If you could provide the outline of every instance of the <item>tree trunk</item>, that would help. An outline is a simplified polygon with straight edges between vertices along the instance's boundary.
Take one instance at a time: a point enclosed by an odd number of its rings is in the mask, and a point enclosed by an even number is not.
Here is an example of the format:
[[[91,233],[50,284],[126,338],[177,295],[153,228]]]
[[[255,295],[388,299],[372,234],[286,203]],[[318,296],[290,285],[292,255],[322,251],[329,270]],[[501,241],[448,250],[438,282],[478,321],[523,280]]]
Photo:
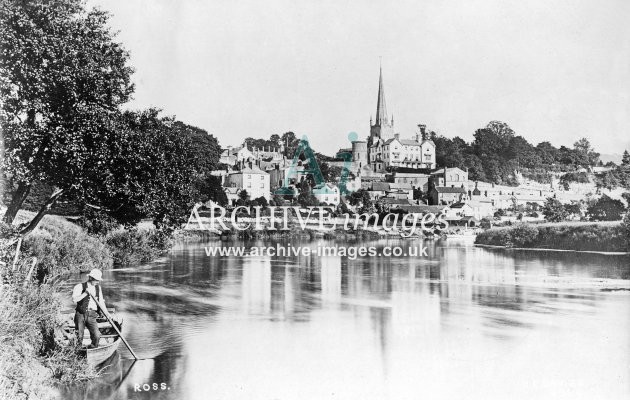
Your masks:
[[[55,190],[49,199],[42,206],[35,217],[31,221],[20,226],[20,235],[24,236],[34,230],[38,224],[48,212],[62,194],[63,194],[64,190],[62,189],[55,189]]]
[[[15,218],[23,203],[27,197],[29,193],[32,185],[25,182],[20,182],[16,190],[12,195],[11,201],[7,208],[3,218],[3,221],[8,224],[11,224]]]

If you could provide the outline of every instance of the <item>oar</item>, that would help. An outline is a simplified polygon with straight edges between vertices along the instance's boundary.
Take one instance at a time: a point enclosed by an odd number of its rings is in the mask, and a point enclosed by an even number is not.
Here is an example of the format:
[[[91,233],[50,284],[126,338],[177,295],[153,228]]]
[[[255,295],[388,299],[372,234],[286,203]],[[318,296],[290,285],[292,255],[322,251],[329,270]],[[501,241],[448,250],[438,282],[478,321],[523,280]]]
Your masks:
[[[86,291],[92,299],[96,303],[98,307],[103,313],[108,321],[112,326],[121,339],[135,359],[138,360],[139,358],[132,349],[114,322],[110,319],[107,311],[106,310],[104,311],[99,303],[89,291]]]

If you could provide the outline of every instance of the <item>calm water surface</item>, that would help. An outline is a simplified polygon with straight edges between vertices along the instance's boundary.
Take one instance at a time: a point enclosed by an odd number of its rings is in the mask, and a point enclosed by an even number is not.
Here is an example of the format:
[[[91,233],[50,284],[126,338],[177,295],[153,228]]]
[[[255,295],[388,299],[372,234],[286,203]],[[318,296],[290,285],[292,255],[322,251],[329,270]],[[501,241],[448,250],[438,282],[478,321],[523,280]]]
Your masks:
[[[103,377],[91,383],[61,389],[60,398],[77,399],[421,399],[629,399],[630,393],[630,268],[628,258],[570,253],[488,250],[452,240],[423,243],[429,246],[428,257],[400,258],[360,257],[353,261],[345,257],[207,257],[203,246],[240,245],[275,245],[275,242],[190,242],[178,244],[165,259],[136,268],[114,270],[105,272],[104,295],[125,319],[125,334],[138,356],[152,359],[134,362],[123,345]],[[367,246],[419,244],[423,242],[393,240],[360,243]],[[158,383],[158,390],[138,391],[145,384]],[[301,243],[310,246],[329,242]],[[161,382],[169,389],[159,390]]]

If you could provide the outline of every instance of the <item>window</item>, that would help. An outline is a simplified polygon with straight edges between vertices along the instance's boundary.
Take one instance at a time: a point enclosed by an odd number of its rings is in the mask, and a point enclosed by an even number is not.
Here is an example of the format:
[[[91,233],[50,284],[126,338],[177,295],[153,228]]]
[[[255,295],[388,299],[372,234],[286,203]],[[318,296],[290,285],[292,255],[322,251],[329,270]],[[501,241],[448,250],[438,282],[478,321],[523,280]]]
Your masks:
[[[264,189],[264,183],[260,183],[260,188],[263,189]]]

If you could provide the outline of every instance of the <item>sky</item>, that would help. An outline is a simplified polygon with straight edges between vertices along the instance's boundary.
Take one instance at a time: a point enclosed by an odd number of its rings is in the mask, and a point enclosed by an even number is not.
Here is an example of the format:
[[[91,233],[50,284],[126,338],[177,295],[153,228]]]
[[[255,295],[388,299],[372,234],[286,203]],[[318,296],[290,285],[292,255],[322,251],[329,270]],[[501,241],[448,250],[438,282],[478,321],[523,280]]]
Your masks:
[[[87,3],[112,12],[111,27],[120,31],[117,38],[129,50],[137,89],[129,108],[156,107],[186,123],[200,127],[215,135],[223,146],[240,144],[245,137],[264,138],[289,131],[308,136],[311,145],[318,151],[330,154],[349,146],[348,133],[354,131],[363,139],[369,134],[369,121],[376,111],[379,62],[382,66],[388,112],[395,117],[395,130],[403,137],[412,137],[420,123],[447,137],[459,136],[470,142],[474,132],[492,120],[502,120],[531,142],[549,141],[553,144],[571,146],[579,137],[587,137],[600,153],[621,153],[630,143],[630,0],[543,0],[383,1],[379,0],[261,1],[219,0],[91,0]]]

